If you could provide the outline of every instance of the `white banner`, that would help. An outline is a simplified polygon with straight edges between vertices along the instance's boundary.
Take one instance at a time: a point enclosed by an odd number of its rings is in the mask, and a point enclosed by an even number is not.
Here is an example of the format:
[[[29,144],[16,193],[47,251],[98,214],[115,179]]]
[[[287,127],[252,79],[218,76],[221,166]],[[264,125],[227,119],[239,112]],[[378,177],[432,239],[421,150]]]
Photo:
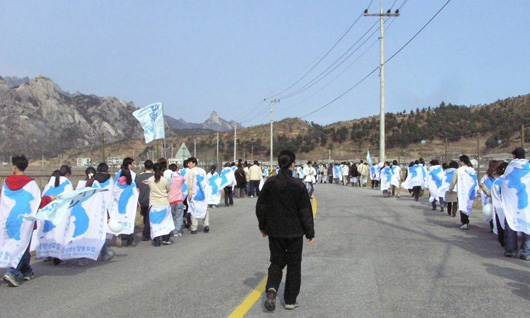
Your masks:
[[[139,121],[144,131],[145,142],[148,143],[153,140],[160,139],[164,139],[165,137],[164,115],[162,103],[155,103],[143,107],[133,112],[133,116]]]
[[[41,193],[39,188],[35,181],[31,181],[19,190],[10,190],[4,182],[1,194],[0,201],[0,268],[4,268],[17,267],[23,255],[29,246],[33,231],[34,226],[34,222],[23,218],[23,216],[34,216],[38,209],[41,199]]]
[[[69,193],[57,198],[37,213],[35,217],[30,219],[38,220],[36,251],[38,258],[49,257],[55,257],[64,260],[75,258],[86,257],[96,260],[98,256],[105,239],[105,229],[106,217],[104,201],[102,192],[108,191],[104,189],[84,188]]]
[[[167,206],[151,206],[149,212],[150,229],[151,239],[164,235],[170,234],[175,228],[174,222],[172,217],[171,208],[168,204]]]
[[[443,170],[441,166],[440,165],[430,166],[428,172],[427,183],[430,195],[429,200],[431,202],[438,201],[439,199],[439,189],[441,188],[443,180]]]
[[[529,203],[530,189],[530,163],[524,159],[513,159],[505,170],[504,179],[502,183],[501,190],[502,203],[507,223],[513,231],[519,231],[530,235],[530,207]]]

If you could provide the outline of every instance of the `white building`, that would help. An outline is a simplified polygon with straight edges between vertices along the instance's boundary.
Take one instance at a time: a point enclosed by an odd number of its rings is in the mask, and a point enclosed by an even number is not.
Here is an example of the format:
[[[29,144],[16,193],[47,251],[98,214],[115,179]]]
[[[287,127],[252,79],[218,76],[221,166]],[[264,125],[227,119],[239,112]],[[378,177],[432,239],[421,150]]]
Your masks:
[[[77,158],[77,166],[81,166],[85,167],[91,165],[91,158]]]

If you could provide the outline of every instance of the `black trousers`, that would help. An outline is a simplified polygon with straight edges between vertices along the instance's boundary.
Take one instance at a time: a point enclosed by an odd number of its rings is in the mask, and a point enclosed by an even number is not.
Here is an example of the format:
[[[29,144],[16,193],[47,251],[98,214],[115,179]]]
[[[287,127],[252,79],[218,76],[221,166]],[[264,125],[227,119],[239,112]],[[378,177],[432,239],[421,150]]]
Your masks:
[[[143,223],[144,225],[142,233],[142,238],[145,239],[150,239],[150,230],[149,211],[149,207],[147,206],[141,206],[140,209],[140,213],[143,217]]]
[[[415,186],[414,188],[413,186],[413,191],[414,197],[416,201],[418,200],[421,192],[421,186]]]
[[[504,247],[505,245],[504,234],[504,230],[501,226],[500,220],[499,219],[496,213],[495,212],[494,216],[497,227],[498,235],[498,240],[501,246]]]
[[[260,195],[260,191],[259,187],[260,181],[258,180],[251,180],[250,183],[250,195],[258,196]]]
[[[268,270],[268,278],[266,286],[266,290],[273,288],[278,291],[282,278],[283,272],[283,268],[287,265],[287,270],[284,297],[285,304],[296,304],[296,299],[300,291],[301,279],[301,267],[303,243],[303,237],[288,239],[290,238],[277,238],[269,237],[270,261],[271,263]]]
[[[467,224],[469,224],[469,216],[465,214],[461,211],[460,212],[461,221],[462,225]]]
[[[228,186],[224,188],[225,200],[225,206],[233,205],[233,198],[232,187],[230,186]]]

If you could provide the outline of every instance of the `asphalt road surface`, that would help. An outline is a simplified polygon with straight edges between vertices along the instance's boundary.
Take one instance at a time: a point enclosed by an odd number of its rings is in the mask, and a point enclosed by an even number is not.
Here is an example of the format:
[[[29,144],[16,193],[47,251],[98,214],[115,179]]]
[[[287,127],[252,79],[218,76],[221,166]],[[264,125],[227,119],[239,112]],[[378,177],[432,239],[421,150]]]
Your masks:
[[[211,232],[192,235],[187,231],[170,246],[153,247],[149,242],[140,242],[138,246],[124,248],[110,247],[118,255],[109,262],[100,262],[81,267],[67,264],[59,266],[33,259],[35,279],[16,288],[8,287],[4,281],[0,285],[0,317],[227,317],[245,314],[250,317],[528,317],[530,313],[530,263],[517,259],[503,258],[503,251],[478,211],[471,217],[470,231],[459,230],[459,218],[452,218],[438,211],[432,211],[425,198],[415,203],[407,194],[399,198],[385,198],[376,190],[318,184],[315,189],[318,204],[315,244],[304,247],[302,270],[302,288],[298,300],[300,307],[293,311],[283,309],[283,288],[279,291],[278,306],[274,313],[265,312],[262,304],[265,297],[262,293],[256,303],[245,300],[265,278],[268,265],[268,242],[259,236],[254,209],[256,198],[235,199],[235,207],[211,209]],[[245,302],[249,308],[240,307]]]

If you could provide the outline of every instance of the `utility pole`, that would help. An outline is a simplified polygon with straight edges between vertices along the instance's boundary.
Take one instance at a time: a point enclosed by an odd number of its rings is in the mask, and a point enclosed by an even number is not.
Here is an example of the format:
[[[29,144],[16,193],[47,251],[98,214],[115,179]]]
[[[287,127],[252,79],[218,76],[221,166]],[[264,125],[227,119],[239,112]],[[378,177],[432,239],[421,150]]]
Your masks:
[[[196,156],[196,148],[197,150],[196,145],[196,141],[194,138],[194,156],[196,159],[197,154]]]
[[[478,164],[477,171],[477,177],[478,181],[482,180],[480,178],[480,136],[478,132],[477,133],[477,166]]]
[[[237,162],[237,123],[235,123],[234,128],[234,161],[232,162]]]
[[[383,7],[383,0],[381,0],[381,4],[380,13],[373,14],[369,14],[367,8],[364,12],[364,16],[372,16],[379,17],[380,21],[380,85],[380,150],[379,159],[380,163],[385,161],[385,80],[384,76],[385,72],[384,45],[384,17],[398,17],[400,14],[398,9],[392,14],[390,9],[384,14]]]
[[[525,132],[525,128],[524,123],[521,127],[521,148],[525,149],[524,148]]]
[[[448,156],[447,144],[448,144],[447,138],[445,138],[445,162],[448,164],[449,163]]]
[[[272,172],[273,168],[273,113],[274,103],[278,103],[281,101],[278,99],[273,99],[271,100],[270,101],[270,113],[271,117],[270,128],[270,169]]]
[[[217,132],[217,139],[216,154],[216,165],[220,166],[219,165],[219,132]]]
[[[106,153],[105,148],[105,134],[103,131],[101,134],[101,162],[106,162],[106,158],[105,153]]]

